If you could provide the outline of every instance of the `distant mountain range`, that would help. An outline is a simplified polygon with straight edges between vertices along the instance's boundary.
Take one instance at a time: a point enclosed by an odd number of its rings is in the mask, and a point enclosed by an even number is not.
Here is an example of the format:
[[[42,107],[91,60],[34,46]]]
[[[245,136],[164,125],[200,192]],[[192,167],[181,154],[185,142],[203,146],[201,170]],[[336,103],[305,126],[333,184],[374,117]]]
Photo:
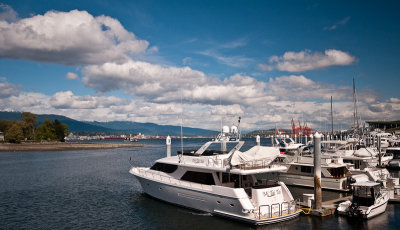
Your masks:
[[[144,123],[125,121],[98,122],[96,121],[91,122],[83,121],[79,121],[63,116],[51,114],[36,114],[38,122],[37,125],[43,123],[45,119],[49,119],[53,121],[56,119],[63,123],[68,125],[69,131],[75,134],[104,133],[104,134],[141,133],[148,135],[158,135],[163,136],[167,135],[176,136],[180,136],[180,126],[164,125],[160,125],[153,123]],[[184,136],[214,136],[219,133],[216,131],[187,127],[183,127],[183,132]],[[15,120],[22,121],[21,112],[8,112],[0,111],[0,120]]]

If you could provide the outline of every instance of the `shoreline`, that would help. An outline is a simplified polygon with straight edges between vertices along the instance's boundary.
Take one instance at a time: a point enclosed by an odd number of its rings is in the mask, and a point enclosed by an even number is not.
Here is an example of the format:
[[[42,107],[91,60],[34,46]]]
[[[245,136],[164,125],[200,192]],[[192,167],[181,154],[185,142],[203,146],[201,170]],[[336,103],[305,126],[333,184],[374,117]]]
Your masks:
[[[71,142],[41,142],[37,143],[22,143],[18,144],[8,143],[0,143],[0,152],[11,152],[34,151],[59,151],[82,150],[91,150],[101,149],[124,148],[129,148],[144,147],[144,144],[129,144],[125,143],[121,144],[109,143],[93,143]]]

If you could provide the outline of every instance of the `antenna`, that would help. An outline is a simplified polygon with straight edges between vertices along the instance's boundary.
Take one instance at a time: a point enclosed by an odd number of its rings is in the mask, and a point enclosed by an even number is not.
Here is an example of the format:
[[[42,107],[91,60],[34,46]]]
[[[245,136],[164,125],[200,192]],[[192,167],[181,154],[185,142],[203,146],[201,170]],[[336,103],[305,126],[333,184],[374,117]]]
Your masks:
[[[240,140],[241,134],[241,130],[239,129],[241,120],[241,117],[239,116],[237,128],[238,128],[238,134]]]
[[[220,121],[220,125],[221,135],[223,132],[222,128],[223,124],[222,126],[223,123],[222,118],[223,120],[222,115],[222,108],[221,99],[221,95],[219,99],[220,99],[220,104],[221,114]]]

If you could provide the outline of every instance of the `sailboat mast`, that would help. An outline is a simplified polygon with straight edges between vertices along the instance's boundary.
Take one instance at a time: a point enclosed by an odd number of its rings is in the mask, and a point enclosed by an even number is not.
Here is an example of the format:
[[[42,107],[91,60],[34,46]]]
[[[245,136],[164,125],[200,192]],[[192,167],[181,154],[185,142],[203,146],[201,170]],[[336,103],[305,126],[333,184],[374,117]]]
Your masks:
[[[181,154],[178,155],[179,159],[179,163],[181,163],[181,159],[183,155],[183,99],[182,90],[181,93],[181,121],[180,130],[181,134],[180,132],[181,136]]]
[[[358,116],[357,111],[357,98],[356,94],[355,81],[353,77],[353,95],[354,111],[354,128],[357,129],[359,128]]]
[[[331,131],[332,137],[334,135],[333,128],[333,108],[332,99],[332,95],[331,97]]]

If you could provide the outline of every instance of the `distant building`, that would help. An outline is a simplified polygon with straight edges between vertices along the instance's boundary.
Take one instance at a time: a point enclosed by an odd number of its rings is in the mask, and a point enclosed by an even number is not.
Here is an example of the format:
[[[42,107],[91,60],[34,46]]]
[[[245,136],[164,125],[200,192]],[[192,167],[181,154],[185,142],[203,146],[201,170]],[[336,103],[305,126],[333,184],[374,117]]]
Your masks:
[[[366,121],[367,124],[368,122],[369,127],[373,129],[390,130],[396,130],[400,128],[400,121]]]
[[[5,140],[4,135],[4,133],[2,132],[0,132],[0,141],[4,141]]]

